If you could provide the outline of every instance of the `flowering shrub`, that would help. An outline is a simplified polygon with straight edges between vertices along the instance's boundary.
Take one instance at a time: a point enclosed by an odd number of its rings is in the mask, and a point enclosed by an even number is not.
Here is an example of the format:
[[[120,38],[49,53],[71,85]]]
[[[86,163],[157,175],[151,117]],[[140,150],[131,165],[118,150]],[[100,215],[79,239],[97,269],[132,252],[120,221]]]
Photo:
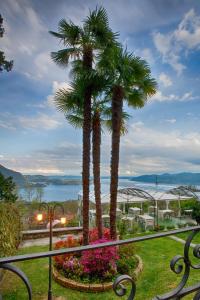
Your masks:
[[[73,236],[69,236],[64,240],[62,240],[55,243],[54,249],[56,250],[64,248],[70,248],[80,246],[80,241],[79,239],[75,239]],[[57,256],[54,257],[54,261],[57,268],[62,268],[66,260],[74,256],[74,253],[69,253],[71,254],[65,254]]]
[[[93,228],[93,229],[89,231],[89,238],[90,242],[94,242],[94,241],[98,240],[98,230],[97,228]],[[107,239],[108,241],[110,238],[110,229],[106,228],[103,228],[103,238]]]
[[[130,244],[126,244],[128,245],[120,245],[118,249],[119,257],[119,258],[116,263],[118,273],[123,274],[127,274],[133,277],[134,271],[135,268],[138,262],[137,258],[135,256],[135,249],[134,245]]]
[[[112,247],[108,247],[97,249],[92,250],[84,251],[81,258],[81,264],[83,265],[84,271],[90,277],[94,276],[100,278],[106,278],[111,277],[116,274],[117,270],[116,265],[116,260],[119,258],[117,252],[117,248],[113,246]],[[102,239],[94,241],[96,242],[92,242],[89,244],[95,244],[102,243],[110,241],[104,238]]]
[[[56,268],[59,269],[64,276],[71,279],[82,282],[96,282],[109,281],[113,280],[116,274],[123,274],[128,273],[131,277],[137,263],[137,260],[135,256],[135,248],[131,245],[118,246],[120,247],[113,246],[109,246],[102,248],[91,250],[87,250],[79,254],[75,253],[65,254],[55,257],[54,260]],[[68,236],[65,240],[61,240],[55,244],[55,249],[69,248],[76,247],[82,245],[82,237],[76,238],[72,236]],[[104,227],[103,233],[104,237],[102,239],[98,239],[98,233],[97,229],[91,230],[89,234],[90,241],[90,245],[102,243],[110,241],[110,230]]]
[[[63,270],[67,278],[68,277],[72,278],[81,277],[83,274],[83,267],[80,261],[77,257],[69,257],[63,264]]]

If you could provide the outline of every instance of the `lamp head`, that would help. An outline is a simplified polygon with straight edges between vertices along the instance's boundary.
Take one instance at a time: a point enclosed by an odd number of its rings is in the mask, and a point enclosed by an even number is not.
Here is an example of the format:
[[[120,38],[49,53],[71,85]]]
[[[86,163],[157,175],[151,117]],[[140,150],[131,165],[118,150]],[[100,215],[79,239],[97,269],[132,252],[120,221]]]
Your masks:
[[[60,220],[61,224],[64,224],[62,225],[66,224],[67,220],[66,221],[66,217],[61,217]]]
[[[43,220],[43,216],[42,213],[38,213],[36,217],[37,219],[37,221],[42,221]]]

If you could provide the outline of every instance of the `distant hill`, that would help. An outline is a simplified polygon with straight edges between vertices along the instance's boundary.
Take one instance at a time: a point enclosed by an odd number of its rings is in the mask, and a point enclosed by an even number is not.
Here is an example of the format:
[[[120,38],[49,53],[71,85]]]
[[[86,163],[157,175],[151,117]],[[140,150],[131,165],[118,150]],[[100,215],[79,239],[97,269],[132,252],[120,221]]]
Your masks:
[[[4,175],[3,176],[7,178],[7,177],[11,176],[13,179],[13,180],[16,184],[16,185],[20,186],[24,186],[25,182],[25,179],[23,175],[19,172],[14,171],[4,167],[5,166],[0,165],[0,173]]]
[[[150,183],[156,183],[156,179],[158,184],[160,183],[167,184],[175,184],[194,185],[200,185],[200,173],[190,173],[185,172],[185,173],[172,174],[166,173],[159,175],[154,174],[148,175],[144,175],[133,177],[130,179],[133,181],[143,182]]]

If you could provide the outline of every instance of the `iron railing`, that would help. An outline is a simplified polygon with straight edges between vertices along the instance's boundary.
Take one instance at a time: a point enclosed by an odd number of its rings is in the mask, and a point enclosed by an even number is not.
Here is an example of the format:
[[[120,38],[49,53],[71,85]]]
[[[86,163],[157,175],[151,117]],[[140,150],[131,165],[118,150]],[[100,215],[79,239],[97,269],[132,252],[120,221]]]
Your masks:
[[[191,269],[197,270],[200,269],[200,264],[193,264],[189,255],[190,246],[194,238],[200,231],[200,226],[191,227],[159,233],[143,236],[128,239],[124,240],[120,240],[98,244],[70,248],[37,253],[7,257],[0,259],[0,269],[4,269],[13,272],[21,278],[25,284],[28,294],[28,299],[32,300],[32,291],[31,286],[27,277],[21,270],[11,263],[30,260],[42,258],[52,257],[65,254],[77,253],[81,253],[85,250],[90,250],[112,246],[116,246],[145,241],[156,239],[168,236],[191,231],[191,232],[185,243],[184,248],[183,255],[177,255],[171,260],[170,267],[172,271],[176,274],[183,274],[179,284],[174,289],[167,293],[162,295],[158,295],[152,300],[163,300],[174,299],[176,300],[181,299],[190,294],[195,293],[193,300],[200,300],[200,281],[199,283],[189,287],[185,287],[188,281]],[[131,288],[127,300],[134,300],[136,293],[136,286],[134,280],[130,276],[126,275],[122,275],[115,280],[113,284],[113,290],[117,296],[124,296],[127,292],[126,286],[122,283],[127,282],[131,283]],[[200,259],[200,243],[194,247],[193,252],[193,256]]]

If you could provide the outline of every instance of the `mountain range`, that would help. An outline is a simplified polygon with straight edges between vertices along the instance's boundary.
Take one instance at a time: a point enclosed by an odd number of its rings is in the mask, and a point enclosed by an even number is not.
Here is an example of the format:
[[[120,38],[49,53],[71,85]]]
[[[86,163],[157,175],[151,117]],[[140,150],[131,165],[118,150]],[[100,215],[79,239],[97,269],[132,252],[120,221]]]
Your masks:
[[[51,184],[56,185],[81,184],[81,176],[54,176],[32,175],[24,175],[19,172],[17,172],[0,165],[0,172],[6,177],[11,176],[16,184],[21,187],[24,186],[27,180],[34,185],[41,183],[45,185]],[[133,176],[135,177],[120,176],[120,178],[126,178],[130,180],[140,182],[147,183],[170,184],[175,184],[180,185],[178,184],[189,185],[200,185],[200,173],[182,172],[184,173],[179,173],[175,174],[165,173],[160,175],[154,174],[149,175]]]
[[[195,185],[200,185],[200,173],[196,173],[184,172],[183,173],[173,174],[165,173],[160,175],[154,174],[148,175],[144,175],[132,177],[131,176],[131,180],[134,181],[150,183],[165,184],[172,184]]]
[[[14,171],[5,167],[1,165],[0,166],[0,172],[5,178],[10,177],[12,177],[14,182],[19,186],[24,186],[25,184],[25,179],[23,175],[19,172]]]

